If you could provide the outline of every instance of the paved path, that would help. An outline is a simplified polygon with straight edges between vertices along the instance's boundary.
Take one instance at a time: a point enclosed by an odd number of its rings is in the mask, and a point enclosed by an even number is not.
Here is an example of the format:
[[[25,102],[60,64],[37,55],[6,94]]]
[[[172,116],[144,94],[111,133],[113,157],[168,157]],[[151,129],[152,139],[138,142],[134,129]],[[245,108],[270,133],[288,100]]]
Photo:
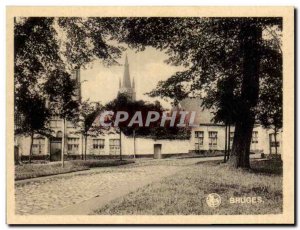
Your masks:
[[[15,182],[16,208],[16,213],[21,215],[34,214],[48,214],[85,215],[90,213],[95,209],[99,208],[116,198],[126,195],[126,194],[146,185],[162,179],[184,169],[190,165],[193,165],[200,161],[215,160],[223,159],[221,157],[217,158],[201,158],[179,159],[149,160],[140,160],[135,164],[117,167],[103,168],[99,168],[79,173],[72,173],[68,175],[61,175],[37,179]]]

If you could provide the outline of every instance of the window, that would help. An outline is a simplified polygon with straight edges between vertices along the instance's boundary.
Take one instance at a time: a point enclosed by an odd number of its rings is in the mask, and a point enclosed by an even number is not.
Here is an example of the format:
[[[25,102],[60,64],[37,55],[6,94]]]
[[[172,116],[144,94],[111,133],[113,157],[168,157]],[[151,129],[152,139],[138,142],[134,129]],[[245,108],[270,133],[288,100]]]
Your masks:
[[[258,143],[258,131],[253,131],[252,136],[252,143]]]
[[[67,128],[75,128],[75,124],[71,121],[67,121]]]
[[[33,154],[37,155],[42,154],[44,153],[45,145],[45,139],[43,138],[34,138],[33,141],[32,150]]]
[[[195,143],[199,145],[203,145],[204,136],[204,132],[202,131],[195,131]]]
[[[93,139],[93,149],[104,149],[104,141],[106,140],[102,139]]]
[[[209,146],[216,146],[217,144],[217,132],[215,131],[210,131],[209,134]]]
[[[79,152],[79,138],[69,138],[67,139],[68,147],[68,153],[74,154],[78,154]]]
[[[58,138],[62,138],[63,134],[62,131],[57,131],[56,136]]]
[[[79,69],[74,69],[71,73],[71,79],[74,80],[79,81],[79,73],[80,75]]]
[[[274,133],[272,134],[270,134],[270,147],[274,147],[275,149],[276,145],[278,148],[280,145],[279,141],[278,140],[278,134],[276,137],[276,143],[275,141],[275,137]]]
[[[118,139],[111,139],[110,138],[109,143],[110,154],[118,154],[120,150],[120,140]]]
[[[275,146],[275,141],[274,141],[270,143],[270,146],[275,148],[276,144]],[[281,146],[280,145],[278,141],[277,143],[277,147]]]
[[[51,115],[51,120],[61,120],[61,118],[57,115],[53,115],[52,117]]]
[[[24,119],[24,117],[19,113],[15,112],[14,116],[15,124],[15,129],[17,129],[21,128],[22,124],[22,122]]]
[[[233,142],[234,136],[234,132],[230,132],[230,144],[234,143]]]
[[[203,146],[204,132],[202,131],[195,131],[195,149],[196,151],[200,151],[200,147]]]
[[[58,128],[62,127],[62,119],[58,116],[52,116],[50,122],[50,127],[53,128]]]

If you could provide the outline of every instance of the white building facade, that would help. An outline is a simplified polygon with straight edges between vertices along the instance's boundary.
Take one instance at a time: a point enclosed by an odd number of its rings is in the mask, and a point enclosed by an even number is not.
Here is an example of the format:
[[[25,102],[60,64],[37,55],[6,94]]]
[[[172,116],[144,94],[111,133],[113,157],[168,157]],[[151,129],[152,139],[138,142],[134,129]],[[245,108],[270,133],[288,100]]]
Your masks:
[[[224,152],[225,148],[226,132],[226,128],[224,124],[219,124],[212,122],[213,115],[213,111],[203,109],[202,102],[200,98],[188,98],[180,102],[180,105],[183,110],[190,111],[195,111],[197,115],[196,114],[195,123],[200,126],[192,128],[190,141],[191,151],[194,151],[200,153],[214,152],[215,154],[219,154]],[[253,153],[276,154],[274,153],[281,154],[282,152],[282,130],[279,130],[276,136],[276,144],[275,139],[274,130],[270,129],[265,129],[260,125],[256,124],[253,130],[251,143],[250,150]],[[228,127],[227,135],[230,141],[230,150],[233,142],[235,127],[231,125],[229,129]],[[275,147],[277,144],[277,150]]]
[[[174,140],[161,140],[143,137],[133,137],[122,135],[120,140],[120,134],[114,130],[95,137],[89,136],[87,140],[86,150],[87,158],[99,158],[118,157],[121,151],[123,156],[128,157],[151,157],[160,158],[173,156],[193,154],[206,155],[223,155],[225,147],[225,126],[221,124],[216,124],[211,121],[213,115],[211,111],[203,109],[200,98],[191,98],[180,101],[179,108],[189,112],[196,111],[196,117],[194,122],[197,126],[192,128],[190,138],[185,140],[178,139]],[[84,137],[78,131],[78,127],[70,122],[66,122],[65,141],[63,141],[63,121],[58,117],[53,117],[50,122],[50,127],[53,131],[53,136],[50,138],[37,135],[34,136],[32,154],[33,152],[33,159],[44,159],[52,161],[57,161],[61,159],[62,146],[64,143],[66,159],[82,159],[85,152],[85,146]],[[277,154],[282,154],[282,141],[281,143],[282,130],[277,135],[275,144],[274,131],[265,129],[256,124],[253,131],[251,147],[251,152],[269,154],[275,154],[277,145]],[[136,99],[134,78],[131,83],[128,60],[126,55],[124,70],[123,81],[119,83],[119,93],[125,94],[132,100]],[[21,158],[26,159],[29,155],[31,142],[30,137],[20,136],[15,136],[15,148]],[[72,76],[80,85],[80,71],[78,70],[73,72]],[[232,144],[234,133],[233,125],[230,129],[230,146]],[[80,86],[76,94],[79,100],[81,100]]]

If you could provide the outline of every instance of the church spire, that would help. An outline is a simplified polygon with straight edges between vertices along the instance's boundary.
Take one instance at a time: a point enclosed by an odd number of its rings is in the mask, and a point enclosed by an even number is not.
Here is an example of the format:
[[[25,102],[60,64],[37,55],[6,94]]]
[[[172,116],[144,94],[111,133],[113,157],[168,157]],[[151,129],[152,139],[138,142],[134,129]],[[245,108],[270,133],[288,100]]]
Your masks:
[[[129,66],[128,62],[127,53],[125,59],[124,71],[123,82],[122,87],[127,88],[131,88],[130,76],[129,71]]]
[[[135,87],[135,80],[133,76],[132,85],[133,90]]]
[[[121,79],[119,82],[119,89],[118,93],[121,94],[126,95],[130,100],[135,101],[136,97],[135,89],[135,84],[134,77],[131,83],[129,68],[128,58],[126,54],[124,68],[124,73],[122,81],[122,85],[121,83]]]

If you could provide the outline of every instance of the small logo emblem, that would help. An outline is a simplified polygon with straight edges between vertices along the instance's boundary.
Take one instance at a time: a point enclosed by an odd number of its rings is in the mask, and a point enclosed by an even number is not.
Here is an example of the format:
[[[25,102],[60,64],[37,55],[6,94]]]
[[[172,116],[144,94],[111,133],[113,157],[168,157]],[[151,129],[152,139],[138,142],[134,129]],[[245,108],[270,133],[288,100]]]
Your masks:
[[[212,208],[216,208],[216,207],[220,206],[221,202],[221,198],[220,195],[219,195],[216,193],[213,193],[209,194],[206,198],[206,202],[208,206]]]

